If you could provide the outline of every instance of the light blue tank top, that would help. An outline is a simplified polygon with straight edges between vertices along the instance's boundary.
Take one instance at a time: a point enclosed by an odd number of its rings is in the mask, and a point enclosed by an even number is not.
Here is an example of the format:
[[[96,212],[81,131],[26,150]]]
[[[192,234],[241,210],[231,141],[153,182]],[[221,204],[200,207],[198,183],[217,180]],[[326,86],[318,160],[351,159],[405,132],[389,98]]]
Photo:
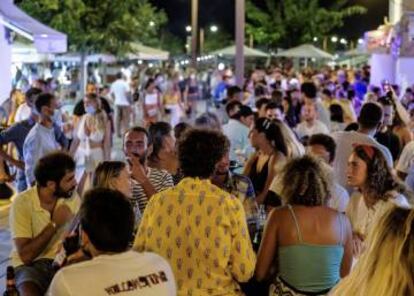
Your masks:
[[[304,243],[297,219],[291,206],[288,205],[296,226],[299,244],[279,247],[279,274],[282,279],[291,286],[298,290],[306,292],[317,292],[332,288],[340,279],[340,269],[344,251],[343,243],[342,218],[339,214],[340,232],[341,243],[337,245],[317,245]]]

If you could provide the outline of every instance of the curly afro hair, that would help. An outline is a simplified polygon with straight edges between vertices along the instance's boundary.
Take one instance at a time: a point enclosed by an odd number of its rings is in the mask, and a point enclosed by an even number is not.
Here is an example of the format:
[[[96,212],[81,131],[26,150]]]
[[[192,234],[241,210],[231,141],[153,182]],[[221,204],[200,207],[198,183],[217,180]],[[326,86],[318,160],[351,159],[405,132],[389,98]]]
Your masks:
[[[192,129],[185,133],[178,144],[178,156],[181,170],[185,177],[209,178],[214,172],[215,166],[229,150],[229,140],[220,132],[209,129]]]

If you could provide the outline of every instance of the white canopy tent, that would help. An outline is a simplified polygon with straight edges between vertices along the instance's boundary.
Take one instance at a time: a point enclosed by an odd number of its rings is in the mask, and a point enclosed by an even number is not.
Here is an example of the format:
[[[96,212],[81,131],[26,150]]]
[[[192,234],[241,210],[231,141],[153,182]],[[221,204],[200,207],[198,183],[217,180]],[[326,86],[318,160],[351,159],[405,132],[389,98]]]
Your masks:
[[[169,52],[154,48],[143,45],[139,43],[132,43],[131,45],[132,51],[126,55],[127,58],[133,60],[131,59],[146,60],[168,60],[169,56]]]
[[[52,29],[29,16],[15,5],[12,0],[0,0],[0,104],[9,96],[12,85],[12,74],[11,70],[12,64],[12,43],[14,39],[14,33],[18,34],[33,43],[38,53],[59,53],[66,52],[67,48],[67,36],[64,34]]]
[[[134,43],[131,45],[132,49],[130,53],[126,54],[126,59],[133,60],[133,59],[146,60],[167,60],[169,57],[169,52],[154,48],[149,47],[138,43]],[[109,54],[104,54],[91,54],[86,56],[85,59],[86,63],[102,63],[109,64],[116,63],[118,60],[116,56]],[[81,63],[81,53],[70,53],[65,55],[56,56],[55,61],[64,62]]]
[[[356,48],[349,50],[344,53],[344,56],[349,57],[364,56],[368,56],[369,54],[365,48],[359,47],[357,48]]]
[[[314,59],[334,59],[334,56],[318,48],[311,44],[305,44],[298,46],[281,52],[276,54],[276,56],[281,57],[299,58]]]
[[[261,57],[266,58],[270,56],[266,53],[256,49],[248,47],[249,46],[244,46],[244,56],[247,57]],[[214,51],[209,54],[213,55],[224,56],[229,56],[234,57],[236,54],[236,47],[234,44],[233,46],[229,46],[219,50]]]
[[[47,26],[34,19],[16,6],[14,5],[13,0],[0,0],[0,24],[26,38],[34,43],[34,45],[38,52],[43,53],[59,53],[66,52],[67,48],[67,37],[66,35]]]

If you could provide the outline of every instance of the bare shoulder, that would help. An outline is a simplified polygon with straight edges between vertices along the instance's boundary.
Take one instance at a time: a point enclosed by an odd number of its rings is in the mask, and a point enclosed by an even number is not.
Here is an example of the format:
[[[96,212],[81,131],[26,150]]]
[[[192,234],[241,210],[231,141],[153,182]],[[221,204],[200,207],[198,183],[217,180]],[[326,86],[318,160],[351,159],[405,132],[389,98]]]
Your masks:
[[[289,212],[288,206],[283,206],[279,207],[272,209],[268,215],[267,223],[277,224],[281,221],[285,220],[286,215],[290,213]]]

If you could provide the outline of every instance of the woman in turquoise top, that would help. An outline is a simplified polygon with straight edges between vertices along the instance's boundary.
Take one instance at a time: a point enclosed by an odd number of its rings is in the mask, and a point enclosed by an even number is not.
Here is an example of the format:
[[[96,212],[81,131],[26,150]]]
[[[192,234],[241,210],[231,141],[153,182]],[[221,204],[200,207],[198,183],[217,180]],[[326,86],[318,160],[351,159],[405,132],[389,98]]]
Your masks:
[[[326,206],[329,196],[330,181],[326,177],[319,161],[309,156],[299,157],[288,162],[282,171],[282,197],[287,206],[274,209],[270,214],[264,232],[258,256],[256,270],[256,279],[260,281],[272,279],[273,283],[270,287],[270,295],[324,295],[343,277],[350,273],[352,257],[352,234],[349,220],[342,214]]]

